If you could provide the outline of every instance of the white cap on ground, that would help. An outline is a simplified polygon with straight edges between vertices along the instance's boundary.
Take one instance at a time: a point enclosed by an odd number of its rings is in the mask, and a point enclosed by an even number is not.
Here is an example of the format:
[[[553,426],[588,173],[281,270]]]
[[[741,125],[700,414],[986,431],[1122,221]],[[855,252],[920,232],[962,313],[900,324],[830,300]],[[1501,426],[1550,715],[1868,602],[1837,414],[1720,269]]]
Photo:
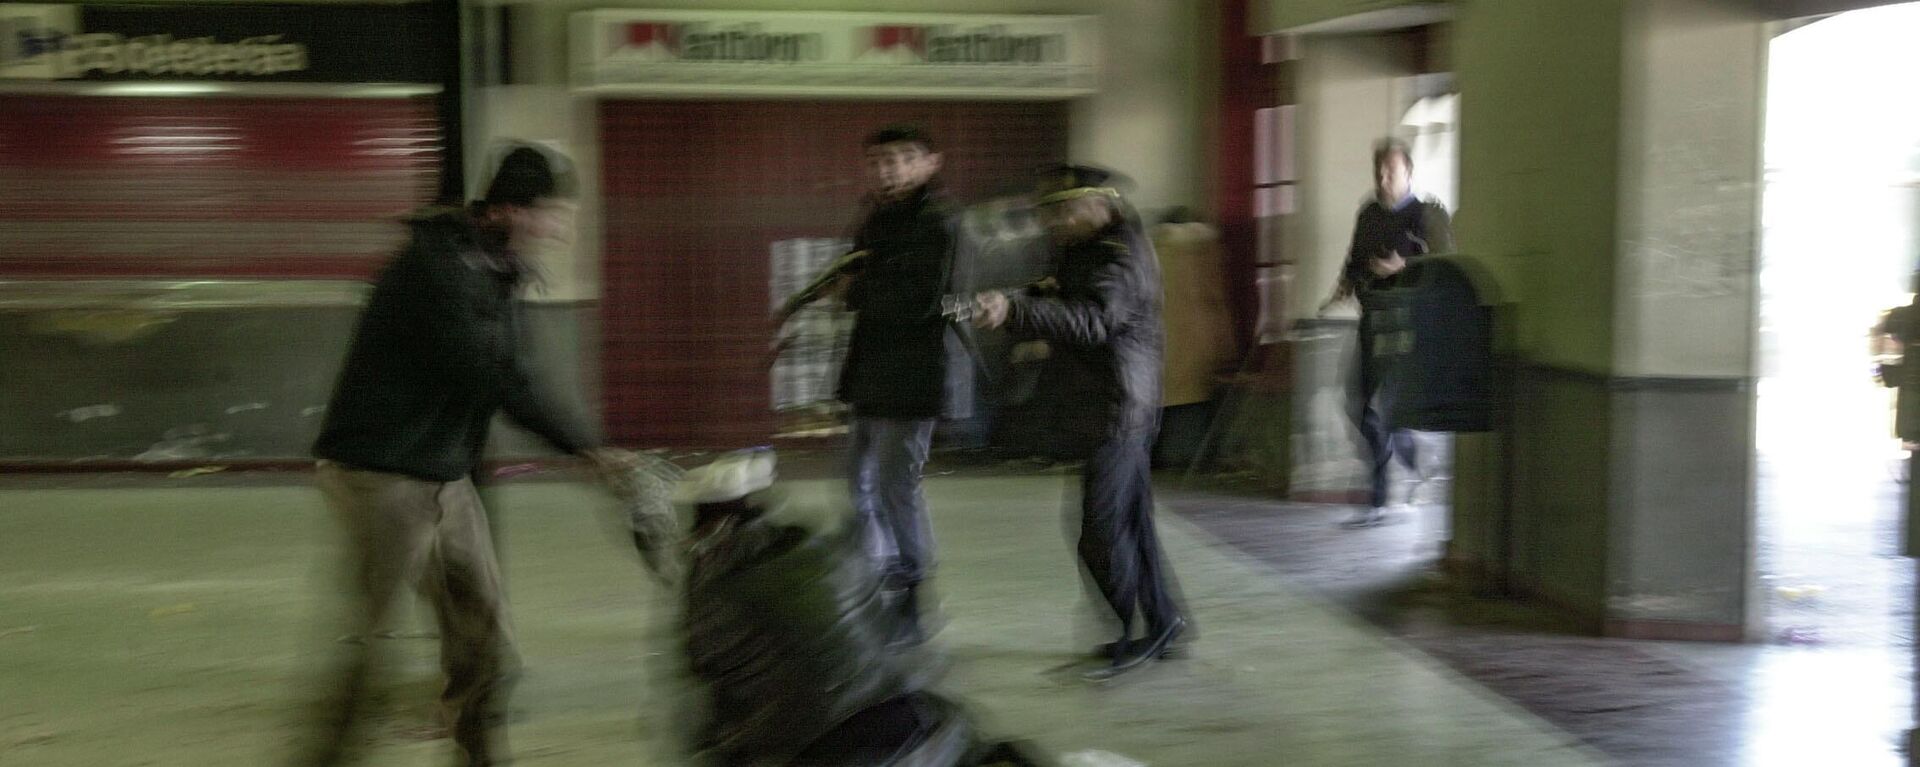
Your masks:
[[[756,449],[730,453],[707,465],[688,471],[678,484],[674,499],[676,503],[696,505],[732,501],[769,488],[775,479],[775,453],[769,449]]]

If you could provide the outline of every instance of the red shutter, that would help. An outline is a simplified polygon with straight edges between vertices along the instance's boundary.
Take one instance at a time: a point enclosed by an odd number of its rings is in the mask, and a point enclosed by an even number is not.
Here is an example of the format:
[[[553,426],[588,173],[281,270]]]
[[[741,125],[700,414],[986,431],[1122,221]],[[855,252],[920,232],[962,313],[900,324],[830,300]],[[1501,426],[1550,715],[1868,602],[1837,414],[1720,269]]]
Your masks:
[[[861,139],[883,125],[904,122],[923,125],[940,144],[951,189],[963,202],[1026,187],[1032,168],[1065,158],[1068,108],[1063,103],[689,102],[615,101],[601,107],[606,214],[602,311],[604,396],[609,433],[623,444],[728,447],[765,443],[774,431],[768,363],[770,245],[783,239],[846,237],[854,226],[863,185]]]
[[[433,198],[443,138],[431,100],[420,99],[144,98],[8,96],[0,114],[0,261],[0,276],[107,276],[365,277],[393,252],[403,233],[393,218]]]

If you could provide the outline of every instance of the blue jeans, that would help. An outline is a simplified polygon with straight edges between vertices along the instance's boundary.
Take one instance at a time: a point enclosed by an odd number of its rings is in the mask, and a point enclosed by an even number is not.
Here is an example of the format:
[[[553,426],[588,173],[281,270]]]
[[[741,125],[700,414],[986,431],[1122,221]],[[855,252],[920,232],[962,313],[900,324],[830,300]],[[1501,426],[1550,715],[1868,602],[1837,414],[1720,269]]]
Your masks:
[[[862,524],[865,549],[878,570],[896,585],[911,586],[925,580],[932,569],[934,544],[927,508],[921,487],[923,469],[928,456],[935,424],[933,419],[909,420],[855,416],[851,426],[850,485],[853,506]]]
[[[1350,393],[1349,415],[1364,441],[1364,457],[1370,467],[1370,505],[1375,508],[1383,508],[1389,500],[1390,465],[1396,458],[1410,469],[1418,469],[1417,444],[1411,431],[1391,427],[1396,400],[1396,387],[1377,372],[1363,370],[1358,376],[1358,388]]]

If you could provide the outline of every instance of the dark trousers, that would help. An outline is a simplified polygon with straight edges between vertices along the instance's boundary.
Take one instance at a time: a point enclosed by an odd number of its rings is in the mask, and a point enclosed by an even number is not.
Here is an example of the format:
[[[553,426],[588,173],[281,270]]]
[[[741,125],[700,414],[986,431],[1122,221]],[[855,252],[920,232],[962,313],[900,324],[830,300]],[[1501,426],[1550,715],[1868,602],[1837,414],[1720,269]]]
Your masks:
[[[1154,522],[1150,461],[1150,450],[1154,434],[1150,431],[1115,434],[1104,439],[1089,455],[1082,478],[1082,513],[1078,553],[1093,583],[1119,619],[1123,632],[1130,632],[1139,617],[1150,633],[1169,624],[1181,615],[1171,585],[1172,574],[1165,563]]]
[[[1395,389],[1378,372],[1362,370],[1357,377],[1358,381],[1349,403],[1351,419],[1363,438],[1371,472],[1370,505],[1375,508],[1384,507],[1388,502],[1390,465],[1396,457],[1410,469],[1417,468],[1416,442],[1409,430],[1391,428]]]

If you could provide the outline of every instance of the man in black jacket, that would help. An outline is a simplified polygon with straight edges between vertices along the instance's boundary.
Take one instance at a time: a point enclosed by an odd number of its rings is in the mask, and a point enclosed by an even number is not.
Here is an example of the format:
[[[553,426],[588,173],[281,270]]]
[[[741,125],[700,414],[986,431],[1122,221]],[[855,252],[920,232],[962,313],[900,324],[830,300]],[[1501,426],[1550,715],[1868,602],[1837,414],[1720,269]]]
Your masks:
[[[523,145],[506,154],[483,200],[470,208],[427,211],[411,218],[411,241],[382,273],[360,320],[316,446],[318,483],[347,530],[358,643],[351,645],[326,704],[318,740],[298,763],[323,766],[343,762],[375,662],[373,638],[403,586],[418,586],[438,617],[446,684],[441,701],[464,765],[487,765],[502,757],[496,738],[496,711],[516,664],[491,535],[470,475],[480,460],[492,417],[501,411],[566,453],[584,455],[611,474],[632,461],[629,454],[599,445],[581,419],[542,400],[516,351],[519,328],[515,293],[528,269],[514,248],[525,242],[562,237],[569,226],[562,200],[570,191],[562,159]]]
[[[1409,146],[1393,138],[1377,143],[1374,153],[1375,196],[1360,209],[1347,258],[1330,304],[1351,296],[1361,304],[1360,325],[1354,366],[1349,379],[1349,416],[1364,440],[1371,471],[1370,503],[1342,525],[1351,529],[1374,527],[1385,521],[1390,465],[1396,457],[1410,469],[1418,469],[1415,440],[1410,432],[1392,427],[1399,359],[1410,349],[1409,332],[1399,321],[1405,313],[1390,304],[1385,292],[1396,286],[1409,261],[1434,253],[1449,253],[1453,248],[1450,217],[1443,205],[1414,196],[1411,185],[1412,164]]]
[[[1004,326],[1015,338],[1046,341],[1052,349],[1039,385],[1058,402],[1056,429],[1087,459],[1082,480],[1080,558],[1120,623],[1120,639],[1100,650],[1112,663],[1087,675],[1102,680],[1163,656],[1186,626],[1154,526],[1149,452],[1159,425],[1163,340],[1160,275],[1151,242],[1116,190],[1108,186],[1106,170],[1063,165],[1044,174],[1040,192],[1041,213],[1056,251],[1053,289],[1016,295],[990,291],[976,297],[975,324],[986,329]],[[1142,622],[1146,634],[1135,639],[1132,629]]]
[[[839,387],[839,398],[851,406],[850,487],[853,505],[865,525],[867,546],[905,620],[901,639],[912,642],[924,638],[918,623],[920,586],[933,568],[934,545],[921,483],[937,419],[963,416],[958,389],[972,372],[965,365],[961,343],[941,311],[941,297],[956,289],[957,235],[953,210],[936,183],[942,160],[928,135],[912,127],[890,127],[874,133],[864,141],[867,170],[873,185],[869,211],[854,239],[855,250],[869,253],[844,286],[844,301],[857,315]]]

